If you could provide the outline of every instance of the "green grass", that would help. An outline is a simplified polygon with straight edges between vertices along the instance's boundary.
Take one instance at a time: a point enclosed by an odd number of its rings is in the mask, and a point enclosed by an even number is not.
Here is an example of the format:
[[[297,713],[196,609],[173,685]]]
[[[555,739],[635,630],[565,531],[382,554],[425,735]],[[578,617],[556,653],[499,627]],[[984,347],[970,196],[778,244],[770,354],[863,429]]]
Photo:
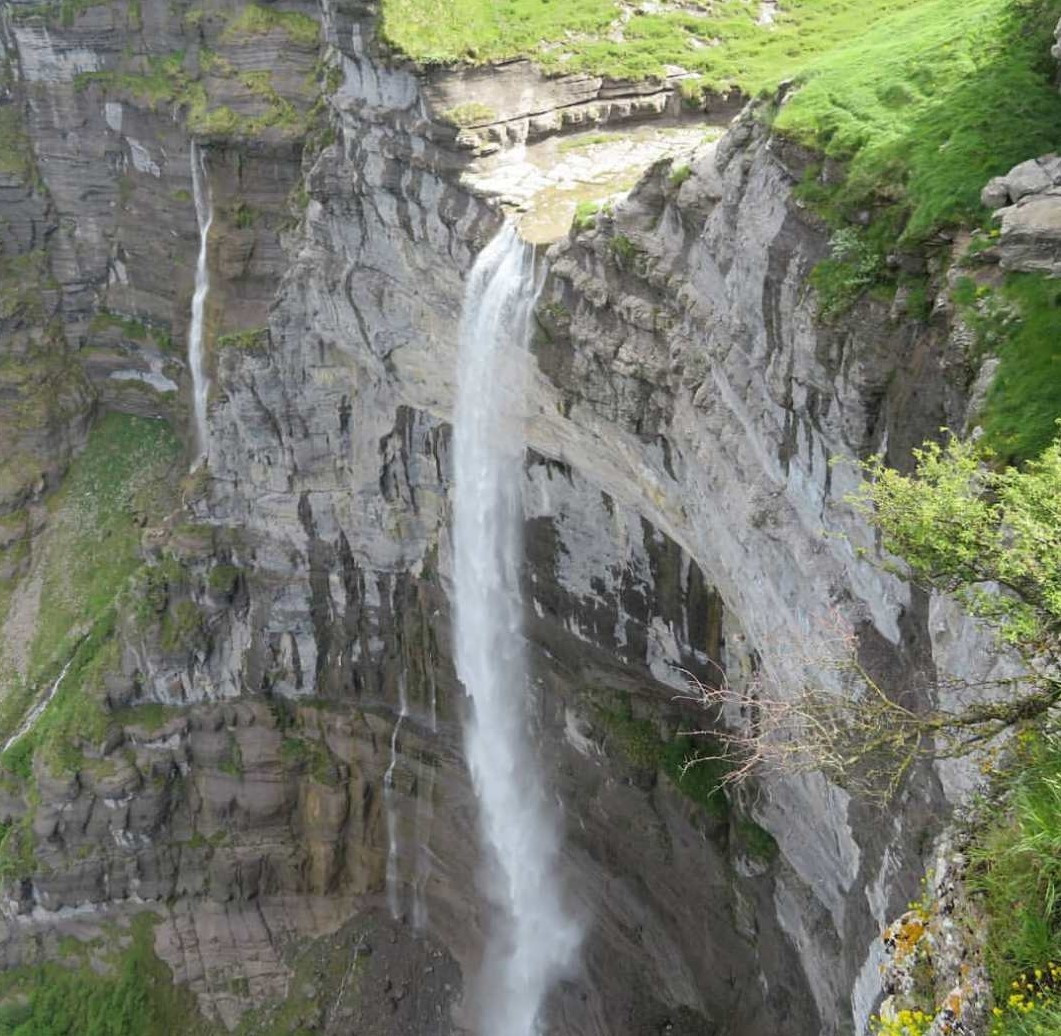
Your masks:
[[[971,855],[970,887],[979,892],[988,927],[985,956],[997,997],[1005,1000],[1012,982],[1023,972],[1061,960],[1061,794],[1061,736],[1026,733],[1021,735],[1019,751],[1011,772],[1003,777],[1010,790],[1010,806],[979,835]]]
[[[52,963],[12,970],[0,975],[0,1036],[157,1036],[164,1033],[182,1033],[186,1036],[206,1036],[217,1031],[200,1016],[192,992],[174,985],[168,967],[156,956],[153,946],[153,918],[142,914],[133,920],[127,947],[109,955],[106,971],[102,974],[87,960],[89,948],[72,953],[76,967]]]
[[[619,142],[626,138],[621,134],[610,132],[602,132],[581,135],[577,137],[561,141],[558,146],[559,153],[564,154],[587,149],[592,147]]]
[[[173,348],[172,339],[168,332],[148,325],[137,318],[101,309],[93,318],[89,326],[89,333],[101,333],[111,329],[116,329],[127,339],[137,342],[145,342],[151,340],[162,349],[167,351]]]
[[[29,138],[26,134],[21,111],[17,103],[12,101],[0,105],[0,172],[27,180],[32,172],[32,164]]]
[[[921,0],[909,10],[870,27],[855,40],[821,58],[803,75],[804,85],[777,114],[774,127],[848,164],[844,185],[828,192],[830,207],[841,217],[868,206],[879,219],[888,207],[886,234],[910,242],[920,241],[942,226],[980,217],[979,192],[989,178],[1026,159],[1053,149],[1061,135],[1061,101],[1056,90],[1050,44],[1060,11],[1055,0]]]
[[[43,606],[31,655],[31,672],[38,672],[68,656],[72,640],[107,609],[141,563],[139,548],[141,520],[167,512],[173,503],[172,474],[181,449],[168,423],[109,413],[94,427],[84,452],[72,464],[65,483],[50,503],[55,532],[44,573]]]
[[[265,352],[270,343],[270,332],[268,327],[259,327],[239,330],[219,335],[215,344],[218,349],[232,348],[252,352]]]
[[[576,206],[573,224],[576,230],[580,232],[591,230],[595,227],[597,214],[602,211],[602,203],[594,201],[581,201]]]
[[[1039,274],[1010,274],[999,294],[1003,305],[993,310],[981,300],[980,309],[985,309],[993,325],[980,333],[989,334],[994,329],[1001,340],[995,345],[1000,364],[980,418],[988,443],[1004,458],[1011,461],[1026,460],[1039,454],[1056,436],[1056,422],[1061,413],[1061,282]]]
[[[229,41],[241,37],[265,34],[278,28],[284,31],[292,42],[307,47],[315,45],[319,40],[320,26],[316,20],[302,13],[277,10],[272,7],[262,7],[255,4],[247,4],[228,24],[222,38]]]
[[[238,74],[230,63],[210,52],[204,52],[202,63],[207,75],[237,81],[248,94],[265,102],[266,108],[257,116],[240,115],[227,105],[214,105],[204,83],[191,77],[185,69],[183,52],[147,58],[139,71],[104,70],[80,73],[74,77],[75,90],[84,91],[95,83],[106,92],[130,98],[155,111],[174,104],[185,108],[188,129],[196,135],[254,137],[271,128],[297,134],[309,131],[311,114],[302,112],[274,88],[270,69]],[[286,12],[266,11],[252,6],[244,10],[226,29],[226,36],[247,37],[279,26],[296,42],[305,43],[311,25],[314,41],[319,30],[317,22],[305,16]]]
[[[582,71],[626,78],[662,77],[666,66],[674,63],[702,76],[702,85],[720,89],[736,86],[752,95],[804,70],[812,61],[892,13],[916,7],[921,0],[788,0],[773,27],[759,26],[760,0],[719,0],[700,9],[690,4],[655,13],[636,12],[621,26],[622,40],[615,39],[623,4],[616,0],[382,0],[382,37],[394,48],[423,63],[489,62],[523,55],[532,57],[551,73]]]
[[[74,461],[60,490],[49,500],[50,528],[41,541],[41,604],[30,649],[27,678],[6,686],[0,705],[0,736],[13,732],[28,709],[48,689],[68,660],[72,659],[66,678],[31,732],[3,756],[4,767],[25,778],[35,755],[42,753],[51,768],[66,771],[80,764],[80,743],[101,740],[109,722],[102,705],[104,676],[117,665],[117,642],[112,638],[121,594],[142,565],[139,549],[142,523],[166,515],[175,503],[174,468],[181,446],[166,423],[112,413],[97,423],[82,454]]]
[[[496,113],[494,109],[480,102],[473,101],[454,107],[442,113],[442,119],[458,127],[467,127],[479,124],[489,123],[497,118]]]
[[[775,128],[848,165],[844,184],[819,190],[817,200],[839,226],[867,208],[874,218],[866,246],[882,257],[897,243],[921,243],[939,228],[980,216],[979,192],[986,181],[1020,161],[1053,149],[1061,136],[1061,109],[1049,47],[1061,9],[1053,0],[789,0],[773,27],[758,26],[759,0],[722,0],[703,12],[686,9],[651,14],[635,13],[623,29],[624,43],[604,38],[615,26],[618,0],[569,0],[565,3],[513,0],[383,0],[383,35],[394,47],[423,62],[486,61],[527,54],[554,72],[581,70],[638,77],[657,76],[668,62],[700,73],[710,86],[736,85],[750,95],[771,88],[783,79],[795,77],[798,87],[774,116]],[[695,40],[711,40],[715,45],[696,48]]]

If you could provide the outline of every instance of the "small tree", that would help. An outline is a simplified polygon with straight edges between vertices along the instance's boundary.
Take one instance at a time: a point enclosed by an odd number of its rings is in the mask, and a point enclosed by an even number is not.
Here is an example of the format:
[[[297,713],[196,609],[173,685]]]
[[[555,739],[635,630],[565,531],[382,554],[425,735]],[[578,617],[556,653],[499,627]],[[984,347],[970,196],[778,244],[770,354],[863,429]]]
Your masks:
[[[897,694],[880,686],[860,663],[855,634],[838,620],[832,641],[836,649],[824,664],[838,670],[851,693],[807,688],[790,695],[773,694],[762,676],[737,689],[721,679],[715,687],[689,676],[693,695],[707,707],[740,712],[746,723],[741,729],[713,733],[732,767],[726,781],[739,781],[765,768],[793,772],[821,771],[834,782],[869,795],[889,797],[918,758],[957,758],[985,745],[1016,724],[1045,716],[1061,697],[1061,438],[1023,468],[989,466],[989,457],[974,444],[951,438],[945,445],[927,444],[915,453],[915,474],[901,475],[876,457],[862,465],[867,479],[850,501],[881,534],[884,550],[902,560],[888,567],[927,588],[948,593],[996,632],[1022,662],[1020,675],[979,685],[956,681],[936,688],[958,698],[994,692],[991,699],[952,709],[908,707]]]

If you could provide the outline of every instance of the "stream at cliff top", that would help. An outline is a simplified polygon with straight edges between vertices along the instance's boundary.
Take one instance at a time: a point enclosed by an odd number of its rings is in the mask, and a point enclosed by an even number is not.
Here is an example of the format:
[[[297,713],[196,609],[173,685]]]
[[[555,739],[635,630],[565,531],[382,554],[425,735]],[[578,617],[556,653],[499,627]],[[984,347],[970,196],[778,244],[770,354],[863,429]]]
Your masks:
[[[207,421],[206,414],[209,385],[204,372],[203,344],[205,321],[205,303],[209,291],[208,238],[213,219],[212,201],[206,175],[205,160],[195,141],[191,141],[190,156],[194,201],[200,238],[190,324],[188,335],[188,357],[192,380],[197,453],[197,461],[206,455],[207,449]]]
[[[559,848],[558,826],[545,791],[531,732],[531,689],[523,643],[520,580],[523,511],[521,499],[524,441],[521,419],[530,316],[537,291],[533,252],[509,223],[482,252],[471,271],[465,293],[459,345],[454,433],[454,568],[457,671],[474,706],[465,734],[466,753],[480,808],[480,825],[493,873],[487,893],[499,912],[481,975],[480,1033],[484,1036],[531,1036],[538,1032],[538,1014],[550,985],[573,960],[582,934],[562,903],[556,865]]]

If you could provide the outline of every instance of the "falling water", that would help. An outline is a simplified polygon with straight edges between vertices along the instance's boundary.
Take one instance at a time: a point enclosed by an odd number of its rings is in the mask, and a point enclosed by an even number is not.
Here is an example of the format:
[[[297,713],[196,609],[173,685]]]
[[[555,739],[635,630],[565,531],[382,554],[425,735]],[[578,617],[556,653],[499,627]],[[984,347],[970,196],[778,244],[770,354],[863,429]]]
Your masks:
[[[397,817],[393,801],[395,772],[398,756],[398,741],[400,729],[408,713],[408,705],[404,672],[399,676],[399,689],[400,711],[392,732],[390,763],[384,777],[383,787],[388,839],[388,852],[386,874],[387,899],[391,915],[396,921],[401,915],[398,885],[398,861],[399,853]]]
[[[457,670],[474,706],[466,733],[466,751],[480,807],[481,826],[498,875],[491,893],[502,917],[486,954],[488,973],[483,976],[482,1036],[532,1036],[539,1032],[537,1018],[546,992],[574,956],[581,934],[561,902],[557,874],[558,834],[531,744],[528,677],[521,628],[522,604],[519,586],[522,510],[520,491],[524,445],[520,419],[529,319],[536,293],[533,254],[510,224],[483,251],[472,270],[465,296],[458,360],[458,389],[454,423],[455,488],[454,511],[454,567]]]
[[[32,730],[39,718],[55,696],[60,688],[76,656],[76,651],[66,663],[46,695],[31,709],[15,732],[6,741],[0,749],[0,755],[13,746]]]
[[[207,448],[207,400],[209,385],[204,372],[203,348],[205,303],[209,291],[208,248],[208,237],[213,218],[212,200],[206,174],[205,159],[195,142],[191,142],[191,167],[195,208],[200,235],[200,241],[188,341],[188,355],[192,378],[195,427],[199,460],[205,455]]]

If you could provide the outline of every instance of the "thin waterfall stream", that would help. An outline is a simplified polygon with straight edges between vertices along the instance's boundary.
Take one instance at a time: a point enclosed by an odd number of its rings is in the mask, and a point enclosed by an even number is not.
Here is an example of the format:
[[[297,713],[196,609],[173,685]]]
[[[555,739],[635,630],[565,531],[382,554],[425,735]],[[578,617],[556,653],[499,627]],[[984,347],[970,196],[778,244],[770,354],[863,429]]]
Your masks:
[[[207,451],[207,401],[209,386],[204,367],[205,306],[209,291],[208,238],[213,219],[212,199],[206,174],[205,157],[193,139],[190,154],[194,201],[200,238],[188,339],[188,359],[192,380],[197,454],[196,463],[204,457]]]
[[[562,901],[558,876],[559,832],[533,745],[530,684],[523,637],[520,580],[522,553],[523,392],[527,374],[529,322],[537,291],[533,250],[521,240],[514,226],[508,223],[478,257],[466,287],[459,345],[454,436],[454,517],[453,521],[456,651],[457,672],[473,705],[465,734],[466,753],[479,805],[481,831],[495,872],[489,894],[500,915],[485,956],[480,1025],[481,1036],[535,1036],[542,1003],[551,985],[572,962],[582,934]]]

